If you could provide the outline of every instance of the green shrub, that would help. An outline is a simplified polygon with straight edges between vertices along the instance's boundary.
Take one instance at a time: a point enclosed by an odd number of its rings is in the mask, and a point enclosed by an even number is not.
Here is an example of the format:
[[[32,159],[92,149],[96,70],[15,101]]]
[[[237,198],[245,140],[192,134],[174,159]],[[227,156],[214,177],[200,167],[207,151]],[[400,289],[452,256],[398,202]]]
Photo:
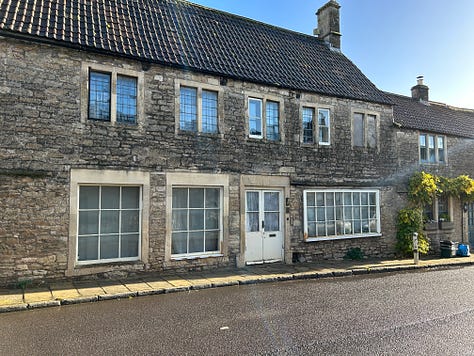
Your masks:
[[[418,232],[418,251],[422,254],[428,253],[429,249],[429,241],[423,233],[423,219],[422,221],[423,212],[421,208],[407,208],[399,211],[397,225],[397,240],[396,249],[399,254],[407,257],[411,255],[413,251],[413,233]]]
[[[344,259],[357,260],[361,260],[364,258],[364,254],[360,247],[355,247],[357,248],[351,248],[347,251],[345,257],[344,255]]]

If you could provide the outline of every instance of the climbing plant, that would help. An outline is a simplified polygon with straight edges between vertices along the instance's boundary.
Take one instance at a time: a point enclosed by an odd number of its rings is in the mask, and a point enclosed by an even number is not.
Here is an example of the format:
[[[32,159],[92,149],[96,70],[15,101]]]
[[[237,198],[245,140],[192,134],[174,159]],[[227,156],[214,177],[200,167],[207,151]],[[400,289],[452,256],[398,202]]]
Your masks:
[[[429,242],[423,231],[423,221],[422,219],[423,209],[416,207],[414,208],[407,208],[399,211],[397,223],[397,241],[396,248],[399,253],[404,256],[408,256],[412,253],[413,245],[413,233],[418,232],[418,251],[423,254],[426,254],[429,250]]]

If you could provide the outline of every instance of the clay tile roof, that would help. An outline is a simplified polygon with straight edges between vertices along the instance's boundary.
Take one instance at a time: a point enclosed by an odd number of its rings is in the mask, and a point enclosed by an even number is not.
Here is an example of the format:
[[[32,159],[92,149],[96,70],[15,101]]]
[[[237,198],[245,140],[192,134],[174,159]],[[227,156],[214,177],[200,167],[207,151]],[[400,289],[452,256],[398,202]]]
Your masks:
[[[389,104],[388,98],[372,84],[358,68],[340,52],[330,48],[318,38],[272,26],[242,17],[196,5],[182,0],[0,0],[0,34],[14,36],[22,35],[34,40],[51,41],[57,44],[113,54],[232,78],[332,96]]]
[[[435,102],[424,102],[405,96],[389,93],[384,93],[390,98],[393,103],[393,114],[395,123],[400,124],[401,127],[423,131],[469,138],[474,138],[474,110],[458,108]]]

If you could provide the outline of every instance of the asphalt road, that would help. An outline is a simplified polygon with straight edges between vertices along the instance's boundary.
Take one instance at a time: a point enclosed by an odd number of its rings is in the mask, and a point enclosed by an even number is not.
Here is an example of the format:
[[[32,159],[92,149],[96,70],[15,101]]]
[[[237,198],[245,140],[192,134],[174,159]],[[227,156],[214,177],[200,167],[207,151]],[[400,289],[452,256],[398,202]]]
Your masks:
[[[298,355],[474,355],[474,267],[454,269],[370,276],[283,282],[268,284],[237,286],[77,305],[10,313],[0,315],[0,355],[255,355],[259,354]]]

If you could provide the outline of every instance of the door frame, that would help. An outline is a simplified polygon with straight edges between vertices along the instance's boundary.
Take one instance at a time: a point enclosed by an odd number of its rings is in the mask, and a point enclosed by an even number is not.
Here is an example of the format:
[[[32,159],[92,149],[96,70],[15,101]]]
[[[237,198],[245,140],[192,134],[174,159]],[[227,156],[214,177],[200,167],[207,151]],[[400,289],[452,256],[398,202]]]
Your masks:
[[[290,215],[289,211],[290,183],[290,178],[286,176],[274,176],[252,175],[241,175],[240,180],[240,251],[237,257],[237,267],[244,267],[246,264],[245,258],[246,242],[246,199],[246,191],[254,189],[257,190],[277,190],[281,191],[282,207],[282,226],[281,230],[283,235],[283,251],[282,262],[287,263],[291,263],[292,260],[289,248],[290,244],[289,223]]]

